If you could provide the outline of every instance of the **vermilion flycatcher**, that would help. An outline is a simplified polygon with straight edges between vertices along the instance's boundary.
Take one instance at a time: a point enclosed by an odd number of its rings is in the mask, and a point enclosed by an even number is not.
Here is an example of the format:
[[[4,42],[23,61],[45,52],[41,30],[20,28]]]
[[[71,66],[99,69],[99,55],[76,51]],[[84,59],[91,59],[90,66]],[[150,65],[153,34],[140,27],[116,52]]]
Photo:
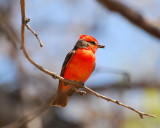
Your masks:
[[[93,37],[88,35],[81,35],[79,39],[72,50],[68,53],[63,64],[60,76],[65,77],[63,78],[79,82],[82,81],[83,81],[83,83],[87,80],[95,68],[95,62],[96,58],[95,53],[98,47],[99,48],[104,48],[104,46],[103,45],[99,45],[97,40]],[[68,97],[72,95],[74,92],[74,90],[69,86],[71,85],[67,85],[60,81],[59,80],[59,85],[58,90],[56,95],[51,103],[51,106],[55,106],[64,107],[66,106],[68,101]]]

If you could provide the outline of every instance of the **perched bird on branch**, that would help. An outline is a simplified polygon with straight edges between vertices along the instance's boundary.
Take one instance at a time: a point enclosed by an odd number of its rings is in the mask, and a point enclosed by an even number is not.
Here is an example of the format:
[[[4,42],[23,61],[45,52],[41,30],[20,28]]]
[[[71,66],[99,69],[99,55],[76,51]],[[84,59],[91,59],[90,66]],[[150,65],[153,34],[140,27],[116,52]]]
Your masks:
[[[68,53],[63,64],[60,76],[64,77],[66,79],[79,82],[86,82],[86,81],[94,70],[95,68],[95,62],[96,58],[95,53],[98,48],[104,48],[105,46],[99,44],[97,40],[93,37],[88,35],[81,35],[79,39],[72,50]],[[69,85],[68,85],[61,81],[59,81],[59,85],[57,93],[51,103],[51,106],[54,106],[65,107],[67,104],[69,96],[70,96],[74,93],[75,89],[74,89]]]

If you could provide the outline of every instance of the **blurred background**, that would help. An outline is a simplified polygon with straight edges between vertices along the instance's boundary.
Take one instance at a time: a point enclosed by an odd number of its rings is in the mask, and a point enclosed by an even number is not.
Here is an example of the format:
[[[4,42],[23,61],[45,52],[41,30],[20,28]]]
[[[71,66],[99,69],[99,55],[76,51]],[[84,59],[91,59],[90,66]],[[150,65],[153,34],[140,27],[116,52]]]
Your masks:
[[[105,49],[99,49],[96,53],[97,58],[95,70],[85,84],[92,89],[106,96],[120,101],[141,111],[156,115],[156,118],[145,117],[142,121],[136,113],[112,103],[100,99],[88,93],[83,97],[75,93],[70,99],[66,108],[53,107],[49,109],[45,104],[49,105],[49,101],[56,93],[58,85],[58,81],[40,71],[28,62],[20,48],[21,17],[20,0],[0,0],[0,90],[0,127],[7,128],[84,128],[159,128],[160,124],[160,34],[160,0],[32,0],[26,0],[26,17],[31,19],[29,24],[38,34],[44,44],[44,48],[40,48],[37,39],[30,31],[26,30],[26,48],[32,58],[41,65],[49,70],[59,74],[66,54],[71,50],[81,34],[86,34],[95,37],[99,43],[105,45]],[[127,84],[124,79],[123,75],[118,72],[124,72],[129,74],[131,82]]]

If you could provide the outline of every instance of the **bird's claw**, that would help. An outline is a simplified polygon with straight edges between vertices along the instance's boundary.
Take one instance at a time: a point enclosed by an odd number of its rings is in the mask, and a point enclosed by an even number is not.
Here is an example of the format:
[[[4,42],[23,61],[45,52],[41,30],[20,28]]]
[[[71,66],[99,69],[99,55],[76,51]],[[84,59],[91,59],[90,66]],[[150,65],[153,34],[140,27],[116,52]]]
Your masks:
[[[86,93],[86,91],[81,91],[78,93],[82,96],[84,96]]]
[[[76,93],[77,92],[82,96],[84,96],[86,93],[86,91],[82,91],[76,88],[75,89]]]

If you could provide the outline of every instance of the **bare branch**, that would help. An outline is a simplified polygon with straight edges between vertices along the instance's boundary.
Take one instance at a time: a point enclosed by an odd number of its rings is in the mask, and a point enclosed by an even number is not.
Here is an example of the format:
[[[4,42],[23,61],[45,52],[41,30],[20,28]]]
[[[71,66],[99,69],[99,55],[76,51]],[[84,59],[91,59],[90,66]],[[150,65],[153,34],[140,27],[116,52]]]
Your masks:
[[[93,94],[99,98],[101,98],[110,102],[112,102],[118,105],[122,106],[131,110],[139,114],[139,115],[143,120],[143,116],[155,117],[153,118],[157,117],[155,115],[151,115],[146,113],[141,112],[137,110],[122,103],[117,100],[114,100],[110,98],[104,96],[92,90],[84,85],[84,89]]]
[[[35,36],[39,42],[41,48],[42,46],[43,48],[43,43],[42,42],[39,38],[37,33],[34,31],[33,32],[33,28],[32,30],[31,28],[27,23],[26,25],[27,29],[29,29]],[[29,19],[28,18],[29,21],[28,22],[31,20]]]
[[[139,27],[150,34],[158,38],[160,38],[160,29],[158,29],[158,28],[154,26],[145,19],[142,15],[138,13],[134,10],[131,9],[123,4],[116,0],[96,0],[99,1],[101,3],[107,8],[112,11],[118,12],[119,13],[131,22]]]
[[[55,79],[58,79],[66,83],[67,83],[78,92],[80,93],[80,91],[76,89],[79,88],[83,88],[93,94],[96,95],[96,96],[111,102],[115,103],[119,105],[127,108],[139,114],[142,119],[143,117],[143,115],[151,117],[156,117],[153,115],[147,114],[136,110],[131,107],[130,107],[119,102],[119,101],[108,98],[96,92],[95,92],[89,88],[85,86],[83,82],[78,82],[65,79],[62,77],[53,72],[51,72],[45,69],[41,66],[33,61],[28,54],[25,48],[25,25],[26,25],[28,21],[26,17],[25,16],[25,0],[21,0],[21,4],[22,20],[21,37],[21,46],[24,54],[28,60],[30,62],[40,70],[45,73],[51,76]],[[83,91],[81,91],[81,94],[83,95],[86,93]]]

